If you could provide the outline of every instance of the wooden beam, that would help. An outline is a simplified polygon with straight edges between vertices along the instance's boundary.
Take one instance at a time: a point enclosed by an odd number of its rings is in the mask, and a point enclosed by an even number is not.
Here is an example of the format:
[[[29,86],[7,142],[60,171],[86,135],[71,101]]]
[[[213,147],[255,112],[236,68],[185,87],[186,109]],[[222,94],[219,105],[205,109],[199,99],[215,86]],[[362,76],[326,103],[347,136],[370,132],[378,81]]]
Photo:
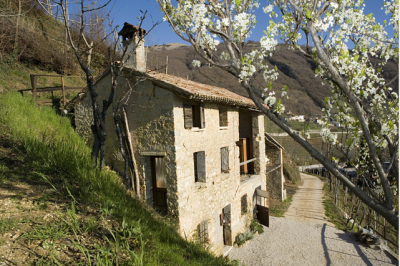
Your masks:
[[[55,87],[50,87],[36,88],[36,92],[38,93],[41,92],[46,92],[57,91],[62,90],[62,86],[59,86]],[[64,85],[64,89],[67,90],[81,90],[84,88],[80,87],[65,87]],[[21,89],[23,90],[18,90],[19,92],[32,91],[32,89]]]
[[[131,156],[131,158],[134,169],[136,181],[136,193],[139,199],[141,198],[140,190],[140,186],[139,175],[136,162],[133,146],[131,138],[130,130],[129,129],[129,125],[125,109],[122,110],[124,116],[124,120],[126,132],[126,134],[128,138],[129,147]],[[133,181],[132,184],[133,186]]]
[[[259,158],[255,158],[248,160],[241,163],[240,162],[240,166],[245,165],[258,159]]]

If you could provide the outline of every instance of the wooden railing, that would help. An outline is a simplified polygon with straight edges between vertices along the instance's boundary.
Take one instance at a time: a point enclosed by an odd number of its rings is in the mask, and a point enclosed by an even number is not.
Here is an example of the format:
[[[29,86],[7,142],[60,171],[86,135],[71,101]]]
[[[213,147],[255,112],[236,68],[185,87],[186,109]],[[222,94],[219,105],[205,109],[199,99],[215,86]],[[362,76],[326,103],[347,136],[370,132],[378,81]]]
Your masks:
[[[34,101],[37,102],[37,94],[43,92],[47,92],[62,91],[62,106],[65,106],[67,102],[65,92],[67,90],[80,90],[83,88],[81,87],[66,87],[64,81],[65,76],[61,75],[52,75],[38,74],[40,75],[35,74],[31,74],[30,77],[32,89],[19,90],[22,93],[26,91],[32,91],[32,96]],[[56,77],[60,78],[61,82],[61,86],[45,87],[37,88],[37,83],[38,77]],[[75,77],[77,76],[66,76],[69,78]]]

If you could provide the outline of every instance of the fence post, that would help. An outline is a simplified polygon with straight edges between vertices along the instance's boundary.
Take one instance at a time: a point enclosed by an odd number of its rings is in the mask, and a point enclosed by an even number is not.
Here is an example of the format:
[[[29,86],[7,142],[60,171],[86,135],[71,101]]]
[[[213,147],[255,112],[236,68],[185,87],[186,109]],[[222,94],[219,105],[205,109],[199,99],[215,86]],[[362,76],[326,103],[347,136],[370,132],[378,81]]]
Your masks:
[[[36,75],[30,74],[31,83],[33,96],[33,100],[36,102],[36,83],[37,79]]]
[[[62,75],[61,78],[62,87],[63,101],[63,108],[64,108],[66,104],[65,93],[64,80]]]
[[[383,236],[385,240],[386,238],[386,227],[385,223],[386,219],[384,217],[383,219]]]

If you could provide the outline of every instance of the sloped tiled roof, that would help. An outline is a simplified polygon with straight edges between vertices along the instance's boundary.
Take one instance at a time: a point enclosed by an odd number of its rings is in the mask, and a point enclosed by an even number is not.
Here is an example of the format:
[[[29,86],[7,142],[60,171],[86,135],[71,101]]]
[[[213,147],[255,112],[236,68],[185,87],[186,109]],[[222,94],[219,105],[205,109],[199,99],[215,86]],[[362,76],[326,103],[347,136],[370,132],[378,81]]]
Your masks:
[[[252,100],[243,96],[239,95],[224,88],[213,86],[192,81],[184,78],[166,74],[155,72],[149,72],[144,75],[149,77],[153,82],[163,88],[168,89],[179,94],[184,97],[191,99],[202,101],[214,102],[218,102],[230,105],[235,105],[252,108],[256,108],[256,106]]]
[[[213,86],[192,81],[184,78],[152,71],[149,71],[145,73],[132,69],[126,68],[126,71],[129,71],[130,75],[141,77],[141,78],[151,80],[155,85],[171,91],[185,98],[200,101],[220,103],[254,109],[258,109],[257,108],[253,101],[246,97],[239,95],[224,88]],[[67,104],[66,110],[70,111],[74,108],[75,104],[79,103],[85,96],[88,91],[86,86],[80,93]],[[110,72],[110,68],[106,68],[95,80],[95,84]]]

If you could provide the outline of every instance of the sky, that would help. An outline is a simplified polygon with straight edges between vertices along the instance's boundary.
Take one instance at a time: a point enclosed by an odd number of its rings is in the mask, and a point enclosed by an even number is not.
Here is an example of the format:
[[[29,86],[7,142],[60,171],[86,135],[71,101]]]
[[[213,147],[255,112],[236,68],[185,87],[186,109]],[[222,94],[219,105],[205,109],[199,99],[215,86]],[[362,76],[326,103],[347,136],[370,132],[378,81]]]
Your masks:
[[[115,25],[120,25],[119,30],[122,29],[124,22],[127,22],[136,25],[138,24],[138,17],[140,10],[145,11],[147,10],[147,18],[142,25],[142,28],[149,30],[155,22],[160,21],[162,23],[155,27],[151,33],[147,36],[145,45],[159,45],[169,43],[179,43],[188,44],[175,34],[172,29],[166,21],[163,22],[163,15],[156,0],[116,0],[112,13],[113,15]],[[254,30],[252,35],[249,39],[257,42],[261,37],[268,24],[269,17],[262,12],[262,7],[266,6],[265,0],[259,0],[260,7],[256,13],[257,20],[258,22]],[[384,1],[376,0],[365,0],[366,7],[365,8],[366,13],[373,13],[375,16],[377,21],[383,24],[384,19],[389,20],[389,17],[385,15],[384,10],[380,10]],[[176,0],[171,2],[176,3]]]

